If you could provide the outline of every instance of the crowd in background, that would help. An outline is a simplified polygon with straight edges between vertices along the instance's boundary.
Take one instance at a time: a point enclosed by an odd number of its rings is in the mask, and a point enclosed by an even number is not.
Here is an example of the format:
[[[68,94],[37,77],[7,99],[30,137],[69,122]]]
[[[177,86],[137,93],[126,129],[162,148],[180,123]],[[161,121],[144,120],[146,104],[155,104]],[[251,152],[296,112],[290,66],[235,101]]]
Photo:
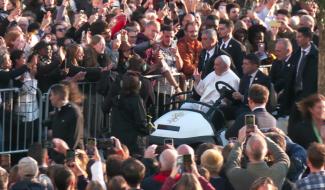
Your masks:
[[[320,7],[312,0],[120,0],[0,0],[0,91],[0,119],[0,150],[12,145],[5,137],[13,135],[12,131],[21,130],[9,118],[13,112],[20,122],[27,126],[28,146],[28,156],[19,160],[18,164],[12,167],[0,166],[0,189],[99,190],[138,189],[151,190],[160,189],[191,190],[302,189],[325,189],[325,97],[317,92],[318,68],[318,48],[319,38],[316,18]],[[222,114],[211,117],[215,131],[226,129],[225,136],[230,142],[223,146],[210,143],[203,143],[194,147],[184,144],[148,145],[147,138],[154,129],[149,117],[158,97],[177,94],[180,101],[186,99],[182,92],[191,91],[193,100],[212,105],[221,98],[221,91],[216,89],[215,82],[225,82],[230,90],[218,106]],[[103,113],[110,114],[108,141],[102,143],[86,139],[85,122],[84,99],[91,99],[80,92],[77,85],[81,82],[96,84],[96,89],[86,89],[89,93],[102,99],[101,109]],[[38,92],[49,93],[51,112],[48,120],[42,123],[46,129],[46,143],[35,142],[44,137],[34,125],[41,121]],[[192,102],[182,104],[181,108],[198,110],[201,114],[210,113],[206,108]],[[245,125],[245,114],[253,114],[256,120],[253,129]],[[287,117],[289,121],[285,131],[278,126],[277,119]],[[19,93],[14,96],[6,96],[4,90],[18,87]],[[153,75],[161,75],[160,79],[149,79]],[[19,135],[12,137],[18,143]]]

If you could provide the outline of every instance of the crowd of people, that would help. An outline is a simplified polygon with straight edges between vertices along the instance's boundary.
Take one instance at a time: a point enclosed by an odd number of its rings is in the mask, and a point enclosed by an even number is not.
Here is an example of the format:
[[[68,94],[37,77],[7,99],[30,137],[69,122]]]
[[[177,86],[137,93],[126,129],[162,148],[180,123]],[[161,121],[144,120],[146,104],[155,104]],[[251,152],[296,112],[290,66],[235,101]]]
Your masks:
[[[318,47],[319,39],[316,19],[319,8],[314,0],[103,0],[0,0],[0,152],[18,142],[22,134],[27,135],[28,155],[20,159],[17,165],[9,167],[1,159],[0,176],[0,189],[99,190],[159,189],[192,190],[228,190],[325,189],[325,96],[317,93],[318,75]],[[213,115],[211,121],[215,131],[224,130],[228,144],[222,146],[211,143],[203,143],[196,146],[168,143],[162,145],[148,144],[148,135],[155,130],[150,118],[153,105],[159,106],[159,114],[163,113],[162,105],[157,105],[157,97],[179,94],[178,99],[183,101],[188,90],[192,92],[191,103],[185,102],[179,108],[196,110],[203,114],[210,113],[207,107],[194,101],[212,105],[223,96],[218,107],[222,115]],[[94,116],[90,105],[84,104],[85,99],[91,99],[98,95],[102,99],[101,112],[110,114],[109,133],[105,141],[99,141],[84,129],[86,121],[93,126],[94,119],[85,120],[84,115]],[[39,96],[38,92],[49,93],[51,108],[48,120],[42,122]],[[91,97],[81,93],[77,82],[96,83],[96,89],[86,88]],[[277,121],[279,117],[288,117],[287,131],[280,129]],[[216,82],[226,83],[229,89],[226,93],[216,89]],[[7,89],[19,88],[19,92],[12,96],[5,95]],[[254,124],[248,125],[246,121],[247,113],[254,118]],[[147,76],[160,75],[162,78],[151,78]],[[12,120],[13,114],[19,123]]]

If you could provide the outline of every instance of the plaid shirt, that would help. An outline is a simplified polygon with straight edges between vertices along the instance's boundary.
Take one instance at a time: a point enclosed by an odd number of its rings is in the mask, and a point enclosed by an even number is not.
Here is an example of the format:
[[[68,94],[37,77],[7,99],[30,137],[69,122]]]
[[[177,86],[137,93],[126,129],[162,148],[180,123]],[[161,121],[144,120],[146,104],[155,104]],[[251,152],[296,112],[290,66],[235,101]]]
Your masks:
[[[321,171],[317,173],[312,173],[310,174],[306,177],[302,179],[297,181],[296,184],[296,189],[299,190],[324,190],[325,188],[325,171]]]

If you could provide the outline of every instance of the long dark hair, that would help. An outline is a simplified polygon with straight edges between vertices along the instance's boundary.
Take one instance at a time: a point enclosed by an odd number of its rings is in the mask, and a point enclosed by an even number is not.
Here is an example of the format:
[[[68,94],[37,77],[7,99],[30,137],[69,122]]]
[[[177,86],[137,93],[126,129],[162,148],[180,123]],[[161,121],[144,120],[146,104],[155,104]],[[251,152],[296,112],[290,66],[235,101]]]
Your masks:
[[[310,113],[309,109],[315,106],[315,104],[316,104],[320,102],[325,101],[325,97],[321,94],[317,93],[309,96],[303,99],[297,103],[298,110],[302,113],[303,117],[307,119],[311,119],[312,117],[311,113]]]

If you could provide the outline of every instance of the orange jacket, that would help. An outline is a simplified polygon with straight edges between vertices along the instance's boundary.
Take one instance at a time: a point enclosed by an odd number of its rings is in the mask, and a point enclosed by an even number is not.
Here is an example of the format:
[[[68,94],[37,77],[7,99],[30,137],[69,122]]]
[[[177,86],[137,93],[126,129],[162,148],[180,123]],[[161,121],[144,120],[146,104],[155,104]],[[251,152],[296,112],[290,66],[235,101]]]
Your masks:
[[[199,59],[199,55],[202,49],[202,45],[200,41],[196,40],[193,41],[189,39],[186,36],[184,37],[178,41],[177,46],[178,46],[178,50],[183,61],[183,66],[182,71],[186,76],[187,78],[191,77],[193,73],[198,66]]]

